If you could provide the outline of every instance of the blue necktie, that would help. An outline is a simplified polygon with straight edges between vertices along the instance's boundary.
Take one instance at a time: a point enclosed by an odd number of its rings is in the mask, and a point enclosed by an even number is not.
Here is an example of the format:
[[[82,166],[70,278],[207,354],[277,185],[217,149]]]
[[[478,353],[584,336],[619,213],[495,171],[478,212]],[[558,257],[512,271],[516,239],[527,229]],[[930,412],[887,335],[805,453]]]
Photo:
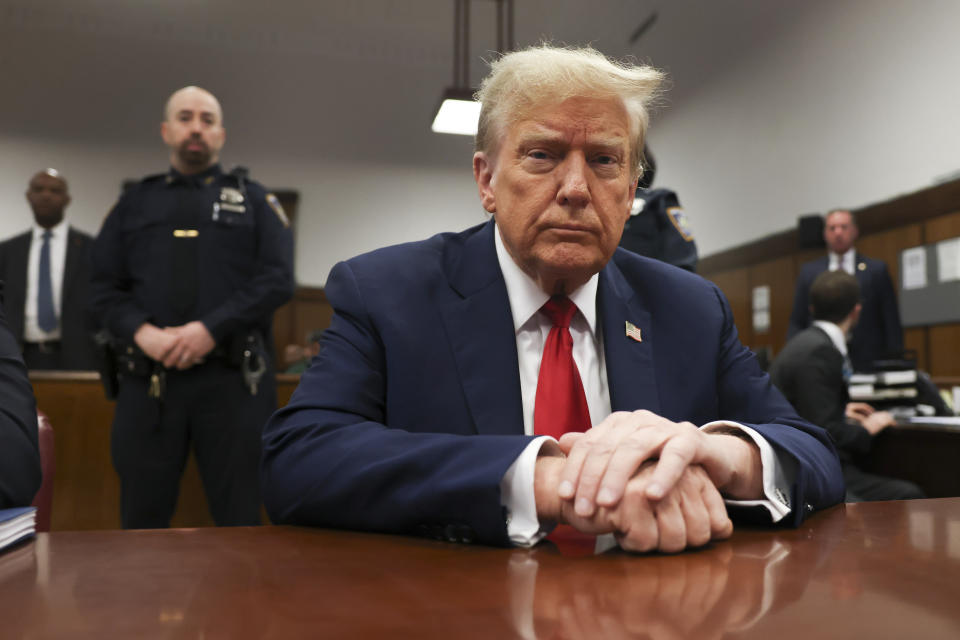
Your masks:
[[[44,332],[50,332],[56,329],[58,323],[54,305],[50,259],[50,239],[52,235],[52,231],[46,230],[43,234],[43,240],[41,248],[39,266],[37,312],[37,319],[38,325]]]
[[[843,367],[842,371],[844,381],[849,383],[850,379],[854,373],[854,370],[851,361],[847,355],[844,355],[843,360]]]

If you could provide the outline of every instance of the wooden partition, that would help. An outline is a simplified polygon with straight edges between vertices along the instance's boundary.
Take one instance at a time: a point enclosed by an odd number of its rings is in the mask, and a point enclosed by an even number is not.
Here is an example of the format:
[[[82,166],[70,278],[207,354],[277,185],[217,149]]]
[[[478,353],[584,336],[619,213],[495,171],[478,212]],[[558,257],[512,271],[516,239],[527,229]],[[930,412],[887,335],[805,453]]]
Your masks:
[[[274,333],[275,353],[281,358],[286,345],[292,344],[303,345],[309,332],[319,329],[326,329],[330,324],[333,314],[333,310],[322,288],[308,287],[298,287],[292,300],[276,311],[274,318]]]
[[[110,458],[110,431],[114,410],[114,403],[106,399],[97,374],[93,372],[32,372],[31,377],[38,408],[47,414],[54,429],[56,462],[51,530],[119,529],[119,482]],[[191,455],[181,483],[181,493],[171,526],[178,527],[212,526],[195,461]],[[279,375],[278,380],[278,402],[284,406],[298,383],[298,376]]]
[[[703,258],[700,262],[699,273],[717,284],[729,298],[742,342],[756,350],[768,348],[774,357],[786,342],[786,333],[793,302],[797,274],[804,263],[824,255],[824,250],[803,250],[799,248],[796,230],[788,230],[748,244]],[[904,249],[960,236],[960,179],[856,210],[861,236],[856,245],[860,253],[886,262],[897,291],[900,283],[899,254]],[[960,376],[960,323],[907,328],[904,333],[904,347],[917,352],[918,366],[935,377]],[[769,285],[771,320],[769,332],[759,333],[753,329],[752,289],[761,285]]]

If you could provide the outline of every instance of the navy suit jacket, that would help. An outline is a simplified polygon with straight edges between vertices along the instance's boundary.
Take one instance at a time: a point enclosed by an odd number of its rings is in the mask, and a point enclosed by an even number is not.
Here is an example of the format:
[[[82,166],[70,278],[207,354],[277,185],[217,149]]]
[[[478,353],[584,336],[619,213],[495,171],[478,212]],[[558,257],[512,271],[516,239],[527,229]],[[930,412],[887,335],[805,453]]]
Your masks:
[[[38,421],[33,391],[17,344],[8,328],[2,308],[0,311],[0,509],[28,506],[41,485],[42,473],[38,442]],[[4,294],[4,286],[0,281],[0,299]]]
[[[265,505],[275,522],[430,535],[495,544],[509,544],[499,488],[500,479],[531,439],[524,434],[515,334],[507,293],[495,252],[492,221],[457,234],[440,234],[426,241],[386,248],[335,265],[325,291],[336,312],[317,355],[287,406],[274,415],[264,430],[263,484]],[[842,501],[844,487],[837,458],[826,432],[800,419],[758,366],[752,353],[739,343],[728,304],[715,285],[680,269],[619,249],[599,277],[597,306],[604,345],[611,404],[614,411],[647,409],[672,420],[702,424],[720,418],[751,424],[780,451],[799,461],[792,492],[792,523],[799,523],[808,512]],[[626,320],[641,328],[642,343],[625,337]]]
[[[860,319],[853,331],[848,347],[848,354],[855,369],[859,371],[872,370],[873,361],[890,357],[900,357],[903,350],[903,334],[895,290],[885,263],[856,253],[856,277],[861,288],[862,309]],[[787,335],[788,340],[811,324],[812,320],[809,308],[809,290],[814,278],[828,269],[829,261],[827,256],[804,264],[797,279],[794,303]]]
[[[89,295],[89,286],[93,237],[70,226],[68,230],[67,246],[61,295],[61,367],[67,370],[97,370],[97,359],[86,312]],[[0,243],[0,279],[6,283],[4,307],[11,331],[19,343],[23,344],[24,317],[27,280],[28,261],[33,231],[27,231]]]

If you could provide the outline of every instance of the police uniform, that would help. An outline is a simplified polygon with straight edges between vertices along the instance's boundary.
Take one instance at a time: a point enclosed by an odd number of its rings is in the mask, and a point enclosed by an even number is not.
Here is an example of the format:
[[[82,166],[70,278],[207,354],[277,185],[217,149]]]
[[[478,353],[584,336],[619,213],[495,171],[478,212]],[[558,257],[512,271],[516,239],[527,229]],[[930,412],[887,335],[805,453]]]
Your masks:
[[[662,261],[695,272],[698,259],[698,253],[692,230],[674,192],[668,189],[650,189],[638,188],[631,213],[625,225],[620,246],[635,253]]]
[[[199,174],[183,175],[176,171],[148,177],[127,190],[106,219],[93,248],[92,306],[103,327],[109,331],[121,356],[119,388],[111,439],[112,458],[121,482],[121,515],[124,528],[167,527],[175,508],[180,478],[191,444],[194,449],[212,516],[218,525],[244,525],[260,523],[259,466],[261,428],[277,405],[270,344],[272,313],[292,296],[292,234],[278,199],[238,171],[226,174],[216,165]],[[199,363],[186,370],[166,369],[142,355],[134,345],[133,333],[146,321],[160,327],[175,326],[201,320],[216,342],[216,348]],[[244,376],[264,367],[264,377]]]

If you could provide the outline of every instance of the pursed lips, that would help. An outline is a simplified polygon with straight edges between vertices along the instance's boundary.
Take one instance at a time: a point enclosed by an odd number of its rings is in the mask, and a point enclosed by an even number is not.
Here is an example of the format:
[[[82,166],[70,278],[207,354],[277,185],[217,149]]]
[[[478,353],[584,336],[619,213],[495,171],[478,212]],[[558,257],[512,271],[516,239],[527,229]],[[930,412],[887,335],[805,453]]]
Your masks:
[[[558,224],[548,224],[544,226],[543,231],[553,231],[562,234],[596,234],[597,232],[593,226],[583,224],[571,223],[562,223]]]

